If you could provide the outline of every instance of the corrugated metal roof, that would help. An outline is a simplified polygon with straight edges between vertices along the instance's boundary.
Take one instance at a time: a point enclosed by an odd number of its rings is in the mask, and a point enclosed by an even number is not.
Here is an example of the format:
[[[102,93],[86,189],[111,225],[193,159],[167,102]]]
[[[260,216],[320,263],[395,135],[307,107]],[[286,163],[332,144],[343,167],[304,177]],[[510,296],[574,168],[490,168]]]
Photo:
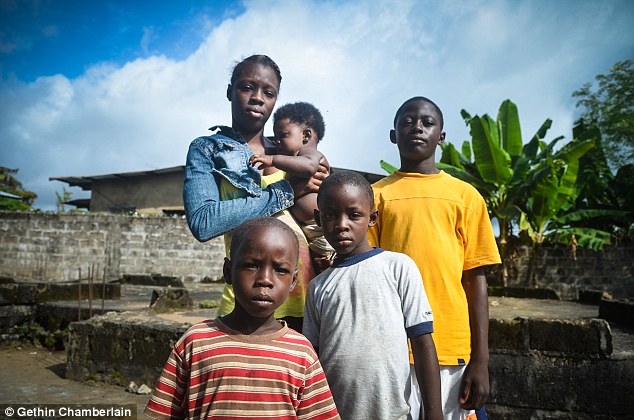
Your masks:
[[[80,187],[84,190],[91,190],[93,181],[99,180],[132,178],[149,175],[157,175],[173,173],[184,172],[186,166],[177,166],[173,167],[152,170],[118,173],[100,175],[90,176],[79,176],[57,177],[50,177],[48,181],[60,181],[68,183],[71,186],[76,186]]]

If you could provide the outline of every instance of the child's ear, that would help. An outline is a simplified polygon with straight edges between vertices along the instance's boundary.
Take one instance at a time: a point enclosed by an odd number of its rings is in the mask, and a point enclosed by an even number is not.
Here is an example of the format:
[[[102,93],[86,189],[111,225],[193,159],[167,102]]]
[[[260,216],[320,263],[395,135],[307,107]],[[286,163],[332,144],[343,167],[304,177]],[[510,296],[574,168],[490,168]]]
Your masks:
[[[224,279],[227,284],[232,284],[231,281],[231,261],[227,258],[225,256],[224,260],[223,269],[223,275]]]
[[[396,144],[397,144],[396,137],[396,131],[393,129],[391,129],[389,134],[391,143]]]
[[[379,210],[377,209],[370,211],[368,227],[371,227],[377,224],[378,216]]]
[[[232,86],[231,84],[228,84],[227,89],[226,95],[228,100],[231,102]]]
[[[323,227],[321,226],[320,215],[319,210],[315,209],[314,210],[314,219],[316,223],[319,227]]]
[[[309,128],[307,128],[303,130],[303,144],[306,144],[311,140],[312,136],[312,130]]]
[[[297,282],[298,278],[299,268],[297,268],[294,273],[289,290],[289,293],[293,290]]]
[[[443,144],[445,142],[446,134],[445,132],[442,132],[439,138],[438,144]]]

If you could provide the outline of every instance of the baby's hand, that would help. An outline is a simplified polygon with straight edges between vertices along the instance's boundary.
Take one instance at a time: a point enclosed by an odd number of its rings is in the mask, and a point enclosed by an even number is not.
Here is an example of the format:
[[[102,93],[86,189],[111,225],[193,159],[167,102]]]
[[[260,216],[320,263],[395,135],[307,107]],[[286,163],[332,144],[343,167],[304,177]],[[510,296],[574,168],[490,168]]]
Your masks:
[[[257,169],[262,169],[266,167],[272,166],[273,162],[273,157],[270,155],[254,155],[250,157],[249,164],[253,166],[254,166],[258,163],[262,165]]]

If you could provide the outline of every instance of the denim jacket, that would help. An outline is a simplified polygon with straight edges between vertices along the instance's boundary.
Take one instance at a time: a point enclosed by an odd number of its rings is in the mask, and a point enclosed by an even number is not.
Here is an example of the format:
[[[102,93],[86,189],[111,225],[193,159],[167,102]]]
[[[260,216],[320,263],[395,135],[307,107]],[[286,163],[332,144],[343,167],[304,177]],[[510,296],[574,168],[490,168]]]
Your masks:
[[[219,129],[218,133],[197,138],[190,144],[186,164],[183,197],[186,216],[190,230],[196,239],[203,242],[235,229],[241,222],[259,216],[270,216],[293,205],[293,191],[287,180],[280,181],[261,189],[261,177],[257,169],[248,164],[253,153],[242,136],[226,126],[213,126],[211,130]],[[220,200],[220,182],[222,178],[237,188],[246,192],[246,197],[228,200]]]

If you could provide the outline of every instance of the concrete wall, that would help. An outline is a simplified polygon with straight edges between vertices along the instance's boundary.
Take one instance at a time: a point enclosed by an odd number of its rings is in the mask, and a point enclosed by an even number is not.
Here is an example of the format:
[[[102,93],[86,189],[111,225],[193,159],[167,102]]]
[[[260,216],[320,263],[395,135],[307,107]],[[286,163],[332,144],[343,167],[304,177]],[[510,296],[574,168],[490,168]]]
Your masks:
[[[185,280],[199,280],[206,276],[215,279],[220,278],[225,246],[221,237],[205,243],[200,243],[193,238],[183,218],[153,217],[136,217],[119,215],[91,214],[0,213],[0,276],[51,281],[65,281],[78,279],[80,267],[84,279],[90,266],[94,268],[97,279],[101,279],[105,270],[107,280],[117,279],[126,274],[159,274],[179,277]]]
[[[536,286],[542,288],[549,288],[555,290],[562,299],[572,300],[577,298],[579,290],[601,290],[611,292],[615,298],[625,298],[634,297],[634,246],[619,246],[606,247],[602,253],[583,249],[577,249],[575,260],[569,247],[558,246],[554,247],[544,247],[537,260],[536,269]],[[509,280],[509,286],[529,287],[525,282],[526,273],[529,261],[529,247],[519,249],[518,262],[519,270],[513,274]]]
[[[76,215],[66,214],[0,213],[0,275],[25,278],[57,281],[77,279],[79,267],[84,271],[92,264],[99,265],[99,275],[106,268],[108,279],[116,279],[125,274],[158,274],[196,280],[206,277],[220,278],[224,247],[221,237],[201,245],[191,235],[183,218],[149,217],[98,214]],[[576,299],[579,289],[593,289],[611,292],[615,298],[634,297],[634,247],[608,247],[602,253],[579,249],[575,260],[566,247],[546,247],[538,261],[536,286],[554,289],[563,299]],[[518,271],[512,274],[509,286],[527,286],[524,281],[528,260],[528,248],[522,248],[518,260]]]
[[[94,212],[103,212],[118,211],[128,208],[133,208],[141,213],[148,214],[155,213],[160,214],[162,209],[183,209],[182,190],[183,190],[184,172],[156,174],[144,176],[100,179],[93,180],[90,209]]]
[[[634,407],[632,396],[634,381],[634,359],[631,354],[612,354],[612,335],[607,322],[603,320],[562,320],[518,318],[513,320],[492,319],[489,343],[491,350],[490,365],[491,393],[487,406],[490,420],[516,419],[521,420],[602,420],[631,418]],[[66,374],[68,378],[81,381],[94,379],[125,385],[132,381],[153,387],[174,343],[186,328],[184,324],[130,313],[111,313],[84,321],[71,323]]]
[[[491,393],[486,406],[490,419],[563,420],[600,420],[633,418],[634,401],[631,397],[634,387],[634,359],[632,349],[613,351],[613,335],[608,323],[603,319],[568,320],[517,318],[512,320],[502,319],[491,319],[489,340],[490,350],[489,370],[491,383]]]

